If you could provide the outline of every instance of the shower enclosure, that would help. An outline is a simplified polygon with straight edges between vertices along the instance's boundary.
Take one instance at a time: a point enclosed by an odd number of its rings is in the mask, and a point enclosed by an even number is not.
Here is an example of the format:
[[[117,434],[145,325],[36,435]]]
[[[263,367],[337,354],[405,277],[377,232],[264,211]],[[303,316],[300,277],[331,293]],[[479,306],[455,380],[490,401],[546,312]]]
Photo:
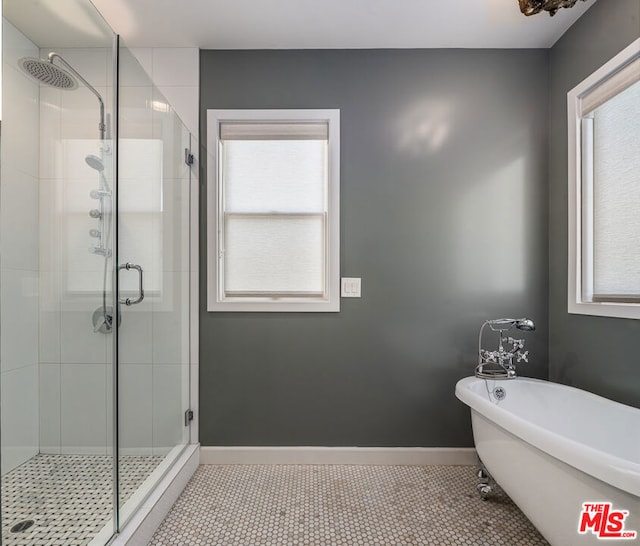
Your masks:
[[[88,0],[43,0],[34,5],[20,0],[3,0],[3,112],[0,169],[0,360],[2,545],[46,544],[64,546],[105,544],[129,521],[190,442],[190,211],[197,185],[190,149],[198,149],[194,140],[128,48],[114,34]]]

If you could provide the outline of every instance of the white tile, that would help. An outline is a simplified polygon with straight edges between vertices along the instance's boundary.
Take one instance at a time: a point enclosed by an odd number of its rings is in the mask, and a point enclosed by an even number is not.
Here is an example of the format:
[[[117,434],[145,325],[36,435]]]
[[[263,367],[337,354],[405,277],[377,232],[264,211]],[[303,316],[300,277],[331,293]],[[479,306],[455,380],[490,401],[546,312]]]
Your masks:
[[[119,101],[120,110],[119,115],[119,136],[123,139],[150,139],[153,137],[152,120],[152,89],[149,85],[139,87],[124,87],[120,90]]]
[[[120,442],[119,447],[126,452],[136,448],[136,452],[151,454],[152,450],[152,405],[153,401],[152,392],[153,382],[152,365],[148,364],[142,365],[122,364],[119,371],[119,392],[118,396],[120,428],[119,433]]]
[[[39,440],[41,449],[49,453],[60,453],[61,441],[61,367],[59,363],[39,364]]]
[[[131,57],[125,52],[121,52],[121,79],[122,85],[151,85],[153,80],[153,48],[147,48],[137,47],[135,48],[129,48],[129,51],[138,62],[140,66],[144,71],[144,74],[140,74],[139,67],[134,65],[130,68],[131,72],[122,73],[122,62],[124,61],[128,67]]]
[[[38,293],[39,276],[37,272],[21,270],[4,270],[1,275],[0,314],[0,332],[2,332],[2,342],[0,346],[0,358],[2,371],[34,366],[38,360],[38,330],[39,316]]]
[[[4,109],[2,124],[2,165],[11,166],[34,177],[38,177],[39,141],[39,114],[38,85],[30,80],[15,68],[5,66],[3,72],[3,102],[13,106]]]
[[[181,131],[182,125],[179,119],[164,96],[158,89],[153,89],[153,96],[154,109],[153,116],[153,138],[160,143],[161,149],[161,173],[163,177],[175,178],[179,175],[173,174],[178,170],[180,170],[182,165],[187,168],[184,162],[184,146],[182,146]]]
[[[199,52],[198,48],[153,48],[153,76],[154,82],[158,87],[165,86],[199,86]]]
[[[189,298],[188,273],[164,271],[162,275],[162,293],[153,301],[153,364],[179,364],[189,362],[189,329],[188,325],[189,313]]]
[[[162,141],[163,155],[162,173],[165,178],[182,178],[188,175],[189,168],[185,161],[185,149],[189,147],[189,132],[170,102],[159,89],[154,89],[153,135],[155,139]]]
[[[156,211],[160,210],[161,187],[160,182],[163,176],[163,143],[152,135],[148,138],[121,138],[119,153],[119,176],[120,180],[118,197],[119,201],[119,209],[133,212],[146,211]]]
[[[40,244],[39,261],[40,271],[52,272],[62,270],[61,241],[62,220],[64,211],[64,181],[60,179],[40,179],[40,208],[39,219],[40,229],[39,238]],[[56,295],[60,290],[56,288]]]
[[[39,363],[59,363],[61,356],[61,320],[60,295],[60,274],[56,272],[47,272],[41,271],[39,275],[40,296],[39,317]]]
[[[104,275],[100,270],[91,271],[73,270],[64,273],[62,284],[63,312],[64,313],[67,301],[72,301],[79,296],[86,299],[94,302],[93,312],[97,307],[102,305],[102,297],[101,297]],[[110,276],[108,274],[107,281],[107,287],[111,286],[109,283]],[[88,251],[87,247],[80,247],[84,251]],[[90,254],[98,259],[102,256]]]
[[[63,178],[63,165],[62,126],[62,91],[51,87],[40,87],[39,111],[40,119],[40,148],[39,157],[40,161],[39,170],[41,179],[58,179]]]
[[[28,367],[3,373],[0,379],[1,383],[2,409],[1,419],[2,439],[2,475],[21,464],[38,452],[38,368],[36,364]]]
[[[64,310],[61,314],[61,362],[66,363],[83,363],[102,364],[106,362],[106,343],[111,340],[104,334],[93,331],[92,317],[94,310],[100,308],[101,303],[96,302],[96,306],[81,311]]]
[[[123,305],[122,312],[122,321],[118,339],[119,345],[119,362],[123,364],[147,364],[152,362],[152,322],[151,307],[150,303],[143,301],[140,305],[127,307]]]
[[[153,249],[157,248],[162,234],[154,230],[155,225],[154,218],[157,214],[141,214],[126,213],[121,216],[119,231],[120,246],[119,255],[121,263],[129,262],[141,266],[143,270],[143,284],[146,295],[151,297],[158,287],[154,281],[156,277],[154,274],[160,266],[154,258]],[[121,298],[137,299],[139,292],[139,274],[137,270],[133,269],[128,270],[122,269],[119,274],[120,282]],[[151,309],[150,303],[152,299],[148,299],[137,306],[135,310]]]
[[[38,47],[13,25],[6,19],[2,19],[2,39],[3,43],[2,54],[2,62],[14,67],[18,65],[18,60],[23,57],[38,57],[39,54]]]
[[[172,447],[184,441],[184,437],[188,431],[188,427],[184,427],[184,412],[187,408],[183,407],[182,392],[182,367],[178,365],[159,365],[153,364],[153,448],[161,450]]]
[[[189,200],[189,180],[176,180],[164,179],[163,184],[163,198],[162,213],[154,219],[156,223],[154,230],[162,235],[161,240],[162,246],[159,250],[162,257],[160,261],[164,271],[181,271],[185,272],[189,270],[189,253],[190,249],[189,240],[190,229],[189,222],[190,205]]]
[[[85,87],[79,87],[76,91],[61,93],[61,102],[62,106],[61,115],[61,135],[63,139],[100,139],[99,127],[100,119],[100,103],[96,96],[89,90]],[[95,90],[104,98],[108,89],[104,87],[99,87]]]
[[[2,183],[0,187],[0,232],[2,236],[2,247],[3,267],[9,268],[37,271],[39,259],[39,186],[38,179],[7,165],[2,168]]]
[[[103,164],[110,158],[104,157],[102,142],[96,135],[92,138],[76,139],[68,138],[63,141],[62,162],[62,168],[63,178],[70,179],[83,182],[82,187],[92,189],[99,187],[101,178],[100,172],[90,167],[85,158],[91,156],[96,156]]]
[[[109,81],[108,72],[113,70],[111,50],[104,48],[70,48],[68,49],[63,49],[58,52],[87,82],[95,88],[107,86]],[[54,63],[64,68],[64,65],[60,63],[59,59],[55,59]],[[47,48],[46,52],[41,52],[45,58],[49,51]],[[79,86],[85,85],[79,81]]]
[[[61,442],[64,453],[92,453],[106,452],[107,436],[106,385],[107,377],[107,365],[79,364],[72,364],[62,363],[61,368]]]
[[[199,126],[199,88],[196,86],[160,86],[159,89],[180,118],[191,134],[198,134]]]

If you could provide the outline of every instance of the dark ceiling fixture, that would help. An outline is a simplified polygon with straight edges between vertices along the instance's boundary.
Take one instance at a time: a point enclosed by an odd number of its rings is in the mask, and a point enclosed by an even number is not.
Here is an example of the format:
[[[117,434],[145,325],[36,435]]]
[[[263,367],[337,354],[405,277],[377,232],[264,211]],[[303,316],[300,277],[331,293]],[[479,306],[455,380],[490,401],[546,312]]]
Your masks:
[[[541,11],[548,11],[551,17],[555,14],[559,8],[569,8],[574,6],[578,0],[519,0],[520,9],[523,14],[527,16],[533,15],[538,13]]]

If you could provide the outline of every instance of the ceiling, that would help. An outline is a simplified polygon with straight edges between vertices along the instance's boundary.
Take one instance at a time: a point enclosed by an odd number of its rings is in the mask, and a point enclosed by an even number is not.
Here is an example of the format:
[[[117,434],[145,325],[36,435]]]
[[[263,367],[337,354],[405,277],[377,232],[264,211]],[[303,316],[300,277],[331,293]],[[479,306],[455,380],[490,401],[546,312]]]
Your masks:
[[[527,18],[519,12],[518,0],[91,0],[108,22],[124,39],[129,46],[146,47],[198,47],[204,49],[305,49],[348,48],[550,48],[557,40],[596,0],[579,1],[574,8],[560,10],[553,18],[545,12]]]

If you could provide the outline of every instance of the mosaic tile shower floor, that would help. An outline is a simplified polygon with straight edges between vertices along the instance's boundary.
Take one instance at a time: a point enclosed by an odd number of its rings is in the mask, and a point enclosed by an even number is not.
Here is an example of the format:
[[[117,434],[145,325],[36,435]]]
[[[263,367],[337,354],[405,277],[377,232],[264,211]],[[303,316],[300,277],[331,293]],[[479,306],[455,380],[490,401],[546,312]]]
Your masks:
[[[277,546],[300,545],[334,546],[465,545],[543,546],[548,544],[509,498],[499,490],[490,501],[482,501],[476,491],[475,467],[469,466],[328,466],[206,465],[200,467],[150,542],[150,546]]]
[[[112,487],[113,473],[112,458],[107,456],[75,455],[40,455],[36,456],[7,474],[2,480],[2,546],[82,546],[88,544],[112,516]],[[126,456],[120,458],[121,499],[127,500],[164,458],[156,456]],[[10,533],[11,527],[24,520],[34,520],[34,525],[28,529],[17,533]]]

